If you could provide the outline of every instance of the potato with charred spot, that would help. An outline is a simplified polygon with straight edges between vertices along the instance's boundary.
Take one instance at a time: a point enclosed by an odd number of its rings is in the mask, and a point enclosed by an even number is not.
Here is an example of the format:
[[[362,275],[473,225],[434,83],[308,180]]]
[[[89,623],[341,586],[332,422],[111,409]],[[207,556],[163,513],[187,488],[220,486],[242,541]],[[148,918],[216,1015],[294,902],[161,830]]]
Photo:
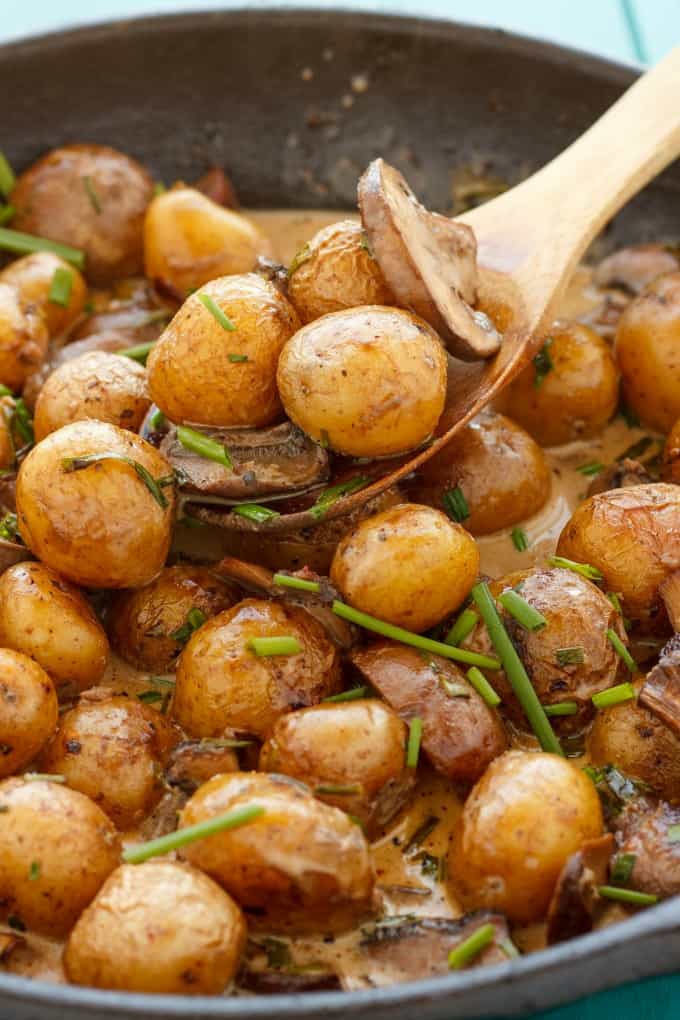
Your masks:
[[[14,391],[20,390],[25,381],[39,366],[46,355],[49,337],[43,317],[35,307],[23,301],[17,289],[5,283],[0,282],[0,383]]]
[[[240,827],[185,846],[181,853],[190,863],[210,875],[248,912],[253,924],[267,931],[302,933],[342,931],[357,923],[371,911],[374,881],[368,845],[360,827],[341,811],[319,802],[305,786],[284,777],[254,773],[236,773],[213,778],[194,794],[181,813],[179,830],[247,805],[260,805],[265,813]]]
[[[600,801],[594,785],[581,769],[557,755],[520,751],[509,751],[492,762],[467,799],[449,853],[449,873],[452,890],[466,910],[481,909],[498,910],[514,923],[523,924],[541,920],[545,915],[558,877],[569,856],[580,848],[583,842],[601,836],[603,823]]]
[[[479,567],[479,553],[474,539],[459,525],[437,510],[416,504],[400,504],[361,522],[340,540],[331,567],[331,579],[349,603],[357,609],[396,625],[420,632],[427,630],[461,605],[475,582]]]
[[[25,766],[33,760],[52,736],[56,728],[58,719],[58,703],[53,683],[41,666],[26,655],[6,648],[0,648],[0,779],[4,779]]]
[[[149,583],[163,567],[170,545],[174,498],[171,467],[152,445],[135,435],[107,423],[88,421],[67,425],[43,439],[22,462],[17,481],[16,493],[19,530],[28,547],[46,564],[74,583],[93,588],[127,588]],[[155,494],[140,473],[148,473],[156,488]]]
[[[36,252],[17,259],[0,271],[0,281],[15,288],[23,303],[32,305],[44,318],[50,338],[58,337],[67,332],[82,315],[87,296],[87,286],[81,273],[59,256],[50,252]],[[65,302],[54,300],[50,296],[56,272],[69,281]]]
[[[300,329],[282,350],[277,373],[278,387],[286,413],[310,437],[340,453],[360,457],[382,457],[405,452],[420,446],[433,432],[444,409],[447,371],[446,354],[438,336],[427,323],[409,312],[377,305],[339,311],[316,320]]]
[[[339,655],[322,625],[303,609],[292,605],[249,598],[211,619],[192,635],[178,662],[173,714],[180,726],[192,737],[217,737],[229,728],[264,738],[280,716],[294,709],[317,703],[340,690],[341,684]],[[301,650],[293,654],[257,656],[248,644],[253,638],[290,636],[298,642]]]

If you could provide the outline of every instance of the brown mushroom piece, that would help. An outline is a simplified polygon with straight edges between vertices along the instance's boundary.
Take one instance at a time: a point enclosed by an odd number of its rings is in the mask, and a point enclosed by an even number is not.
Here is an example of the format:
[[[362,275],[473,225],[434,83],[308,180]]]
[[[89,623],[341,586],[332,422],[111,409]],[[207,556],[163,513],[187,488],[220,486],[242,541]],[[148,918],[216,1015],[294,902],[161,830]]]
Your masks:
[[[638,485],[651,483],[654,479],[645,466],[635,459],[627,457],[613,463],[600,472],[594,477],[587,490],[587,495],[590,496],[613,489],[628,488]]]
[[[619,857],[626,855],[633,865],[628,878],[628,885],[635,890],[663,898],[680,894],[680,841],[675,834],[680,832],[680,808],[662,802],[651,807],[645,800],[632,800],[617,820],[617,845]]]
[[[253,741],[230,738],[208,738],[199,740],[186,740],[176,745],[171,751],[164,775],[164,780],[166,784],[189,795],[193,794],[200,786],[217,775],[239,771],[239,763],[237,751],[240,746],[253,745]]]
[[[677,250],[673,250],[667,245],[656,243],[644,243],[625,247],[604,258],[596,267],[593,274],[593,281],[598,287],[622,289],[631,295],[637,295],[650,283],[659,276],[680,269],[680,261]]]
[[[674,632],[680,631],[680,569],[668,575],[659,586],[658,590],[667,613],[670,622]]]
[[[73,341],[63,346],[56,342],[50,344],[45,358],[38,368],[28,376],[22,390],[22,397],[29,408],[33,410],[42,387],[50,375],[64,364],[71,360],[86,354],[97,351],[116,353],[130,346],[124,334],[114,330],[91,334],[80,340]]]
[[[676,633],[666,644],[660,653],[658,661],[648,673],[639,695],[638,703],[650,711],[680,739],[680,634]]]
[[[614,837],[610,832],[601,837],[585,842],[581,848],[568,859],[560,874],[548,909],[547,924],[547,943],[551,946],[592,930],[596,914],[603,903],[598,893],[599,886],[607,884],[610,860],[614,847]]]

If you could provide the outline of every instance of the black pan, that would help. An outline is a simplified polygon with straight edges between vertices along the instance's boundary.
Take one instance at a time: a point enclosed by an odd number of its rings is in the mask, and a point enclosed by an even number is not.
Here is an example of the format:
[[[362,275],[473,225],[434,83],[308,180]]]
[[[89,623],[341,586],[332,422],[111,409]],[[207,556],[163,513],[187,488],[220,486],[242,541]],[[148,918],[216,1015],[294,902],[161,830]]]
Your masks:
[[[555,155],[602,113],[635,78],[635,70],[564,49],[499,32],[446,23],[334,11],[261,11],[194,14],[124,22],[53,35],[0,47],[0,94],[3,98],[0,145],[16,167],[23,167],[46,149],[69,140],[114,144],[142,161],[161,179],[191,178],[212,162],[226,167],[244,204],[267,206],[352,206],[358,173],[378,154],[401,167],[428,204],[444,212],[452,209],[452,175],[462,167],[477,168],[513,183]],[[309,1020],[426,1020],[515,1015],[548,1007],[629,980],[672,971],[680,959],[680,901],[670,901],[620,925],[511,963],[405,986],[350,994],[329,992],[250,999],[143,997],[52,986],[0,974],[0,1017],[4,1020],[204,1020],[222,1018]],[[680,237],[680,167],[675,165],[631,203],[606,231],[605,244]],[[350,79],[365,75],[367,90],[353,92]],[[345,95],[355,96],[350,110],[341,103]]]

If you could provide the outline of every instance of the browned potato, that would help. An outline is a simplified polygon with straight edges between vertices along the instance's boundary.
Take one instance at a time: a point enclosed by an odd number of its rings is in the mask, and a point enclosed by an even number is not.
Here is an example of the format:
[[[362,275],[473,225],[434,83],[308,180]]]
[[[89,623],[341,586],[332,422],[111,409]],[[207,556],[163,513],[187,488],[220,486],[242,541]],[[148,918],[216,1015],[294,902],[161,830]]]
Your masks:
[[[275,286],[255,273],[215,279],[188,298],[153,348],[148,360],[149,387],[153,400],[172,421],[211,425],[261,427],[280,417],[281,405],[276,387],[276,367],[282,347],[299,326],[298,314]],[[203,297],[211,299],[226,316],[235,329],[227,330],[201,301]]]
[[[368,845],[360,828],[342,812],[317,800],[306,787],[287,778],[256,773],[236,773],[216,777],[197,790],[180,815],[180,829],[209,819],[242,806],[254,804],[264,807],[264,814],[241,827],[186,846],[180,853],[195,866],[206,872],[241,904],[254,924],[268,931],[313,932],[334,932],[350,927],[371,911],[374,881]]]
[[[41,935],[65,936],[119,862],[120,847],[115,828],[105,814],[87,797],[56,782],[46,781],[27,781],[21,778],[9,778],[0,783],[0,918],[12,918]]]
[[[13,261],[0,272],[0,281],[15,288],[19,294],[22,303],[32,305],[44,318],[50,338],[56,337],[68,331],[82,314],[87,296],[87,289],[84,278],[80,272],[60,257],[50,252],[36,252]],[[65,305],[50,299],[50,292],[57,270],[70,276],[70,292]]]
[[[375,305],[331,313],[305,326],[285,345],[280,357],[277,374],[279,392],[287,415],[313,439],[341,453],[362,457],[381,457],[404,452],[420,445],[432,434],[443,411],[446,391],[446,356],[439,337],[425,321],[406,311]]]
[[[272,254],[269,242],[245,216],[223,207],[193,188],[179,186],[155,197],[148,209],[144,223],[144,243],[145,273],[149,279],[167,284],[180,294],[186,294],[220,276],[248,273],[255,269],[258,256]]]
[[[392,709],[378,700],[366,699],[352,702],[313,706],[279,718],[261,751],[259,766],[261,771],[285,774],[304,782],[318,798],[360,819],[369,835],[377,833],[402,807],[413,785],[414,777],[406,767],[405,754],[408,733],[406,726]]]
[[[666,433],[680,416],[680,387],[678,383],[678,337],[680,333],[680,272],[673,272],[659,277],[651,282],[642,293],[630,302],[621,317],[616,337],[615,351],[621,373],[624,398],[628,406],[645,425]]]
[[[48,341],[48,332],[42,315],[31,305],[23,302],[17,289],[0,281],[0,383],[15,391],[20,389],[28,376],[39,366],[47,351]]]
[[[36,446],[22,463],[16,489],[19,530],[28,547],[48,565],[75,583],[94,588],[119,588],[139,586],[150,582],[161,570],[169,550],[174,499],[171,467],[155,448],[137,436],[107,423],[86,421],[70,424],[49,435]],[[157,484],[163,479],[162,507],[134,466],[145,470]],[[82,469],[69,470],[69,465],[94,457],[103,458],[86,464]]]
[[[15,448],[12,435],[11,422],[13,414],[13,401],[11,397],[6,396],[0,399],[0,470],[5,470],[14,466],[15,462]]]
[[[328,226],[317,232],[295,257],[289,271],[288,294],[303,323],[307,323],[325,314],[363,305],[394,305],[395,299],[369,246],[361,224],[352,220],[344,220]]]
[[[34,425],[36,440],[40,440],[50,433],[72,422],[89,419],[103,421],[134,432],[138,431],[151,403],[148,393],[144,367],[128,357],[102,351],[93,351],[67,361],[49,375],[39,393],[35,407]]]
[[[88,601],[78,589],[42,563],[27,561],[10,567],[0,577],[0,644],[23,653],[36,660],[58,685],[69,684],[83,690],[96,684],[101,678],[107,666],[109,648],[105,633]]]
[[[180,657],[177,670],[173,714],[182,728],[193,737],[219,737],[227,727],[264,737],[279,717],[292,709],[314,704],[339,691],[341,685],[339,656],[321,624],[303,609],[283,603],[246,599],[207,622],[193,634]],[[258,657],[247,645],[252,638],[285,636],[294,637],[302,648],[297,654]]]
[[[672,427],[666,439],[663,454],[663,462],[662,477],[666,480],[675,484],[680,484],[680,419],[677,420]]]
[[[557,445],[596,435],[614,414],[618,400],[618,374],[615,361],[606,342],[590,327],[574,322],[554,324],[538,357],[542,366],[537,373],[537,358],[507,388],[495,403],[499,410],[509,415],[532,435],[543,446]]]
[[[178,735],[166,718],[154,709],[132,698],[115,696],[106,700],[89,702],[85,700],[62,716],[56,736],[41,758],[40,767],[43,772],[64,775],[70,787],[88,796],[109,816],[119,829],[124,830],[142,821],[158,803],[163,792],[160,775]]]
[[[120,277],[133,275],[142,269],[142,229],[145,210],[152,197],[153,183],[149,175],[135,160],[112,148],[91,144],[75,144],[52,150],[21,174],[11,195],[11,201],[16,210],[12,224],[15,229],[67,244],[84,252],[86,257],[85,272],[88,279],[97,284],[103,284]]]
[[[491,764],[466,801],[449,853],[449,875],[453,891],[465,909],[482,908],[501,911],[512,922],[523,924],[540,920],[545,916],[557,879],[569,856],[580,848],[583,842],[602,834],[603,822],[599,798],[594,785],[581,769],[557,755],[520,751],[508,751]]]
[[[409,494],[414,501],[441,508],[446,493],[459,487],[468,503],[469,515],[464,522],[466,530],[475,535],[487,534],[515,525],[538,512],[550,495],[551,473],[542,450],[525,430],[503,415],[485,411],[461,429],[451,442],[419,468],[415,477],[409,485]]]
[[[52,681],[39,664],[21,653],[0,647],[0,780],[29,764],[52,736],[57,726],[58,714],[57,698]]]
[[[460,525],[451,521],[440,511],[415,504],[400,504],[361,522],[339,542],[331,567],[331,580],[353,607],[392,623],[419,632],[427,630],[461,605],[476,580],[479,566],[479,554],[475,541]]]
[[[560,535],[557,551],[561,556],[590,564],[602,571],[607,589],[621,594],[625,615],[653,629],[667,629],[667,620],[657,589],[665,577],[680,567],[680,489],[672,484],[652,483],[600,493],[582,503],[575,511]]]
[[[191,631],[191,625],[185,635],[189,612],[196,610],[206,618],[212,617],[235,604],[239,597],[237,588],[211,572],[209,568],[187,564],[178,564],[163,569],[156,579],[144,588],[122,592],[112,602],[109,617],[109,633],[115,650],[130,664],[140,669],[160,673],[169,672]]]

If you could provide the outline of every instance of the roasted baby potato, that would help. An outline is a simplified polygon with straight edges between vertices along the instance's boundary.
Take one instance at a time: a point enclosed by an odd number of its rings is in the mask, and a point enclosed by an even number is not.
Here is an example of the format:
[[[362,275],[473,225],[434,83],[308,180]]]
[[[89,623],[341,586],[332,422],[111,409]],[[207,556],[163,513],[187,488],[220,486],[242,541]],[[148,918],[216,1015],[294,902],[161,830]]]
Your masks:
[[[294,932],[337,932],[351,926],[371,911],[374,880],[368,846],[359,826],[340,811],[318,801],[306,787],[285,777],[253,773],[237,773],[215,777],[196,791],[180,815],[180,829],[209,819],[242,806],[256,804],[264,807],[264,814],[240,827],[188,845],[181,851],[183,857],[217,881],[242,906],[252,924],[269,931]]]
[[[23,461],[17,481],[16,494],[20,534],[30,549],[48,565],[73,582],[93,588],[124,588],[148,584],[162,569],[170,544],[174,498],[171,467],[156,449],[137,436],[106,423],[87,421],[70,424],[44,438]],[[153,493],[138,471],[147,472],[155,488]]]
[[[0,648],[0,779],[6,778],[32,761],[51,737],[56,729],[58,717],[58,705],[55,691],[52,681],[39,664],[24,654],[5,648]]]
[[[20,175],[10,200],[16,210],[12,223],[13,228],[69,245],[85,253],[85,274],[92,283],[104,285],[116,278],[133,275],[142,269],[142,234],[143,218],[153,192],[153,183],[147,172],[133,159],[112,148],[90,144],[66,145],[50,151]]]
[[[537,921],[544,917],[560,872],[570,855],[578,850],[584,841],[600,836],[603,829],[602,810],[594,784],[581,769],[557,755],[520,751],[510,751],[493,761],[466,801],[452,842],[448,860],[451,888],[465,909],[482,908],[501,911],[512,922],[522,924]]]
[[[271,423],[281,415],[281,405],[276,387],[276,367],[282,348],[299,326],[298,314],[275,286],[256,274],[223,276],[207,284],[187,299],[155,345],[147,362],[150,392],[155,403],[175,423],[191,422],[204,425],[260,427]],[[224,325],[214,313],[216,308],[227,317]],[[212,311],[202,303],[204,299],[215,306]]]
[[[534,361],[505,389],[494,405],[529,432],[537,442],[544,446],[553,446],[596,435],[615,413],[618,400],[618,374],[615,361],[606,342],[590,327],[575,322],[555,323]]]
[[[0,282],[0,383],[14,391],[19,390],[29,375],[36,370],[46,355],[49,337],[45,322],[39,311],[30,304],[23,301],[18,290],[6,283]]]
[[[467,596],[478,574],[479,552],[473,539],[461,526],[447,518],[441,511],[415,504],[400,504],[361,522],[340,540],[331,567],[331,579],[350,604],[360,610],[402,627],[420,632],[428,629],[459,607]]]
[[[115,828],[108,818],[88,797],[57,782],[39,780],[31,781],[15,777],[0,782],[0,917],[4,920],[12,919],[36,933],[60,937],[66,935],[84,909],[119,862],[120,847]]]
[[[406,311],[375,305],[335,312],[304,326],[284,347],[278,364],[277,379],[281,399],[288,416],[312,438],[340,453],[361,457],[381,457],[408,451],[420,445],[432,434],[443,411],[446,389],[446,356],[439,337],[426,322]]]
[[[279,716],[293,709],[316,703],[340,690],[341,684],[339,656],[321,624],[303,609],[292,605],[249,598],[214,617],[193,634],[179,659],[172,713],[180,726],[192,737],[217,737],[228,727],[264,738]],[[300,644],[300,651],[294,654],[257,656],[248,644],[254,638],[291,636]]]
[[[82,315],[87,295],[86,283],[81,273],[60,257],[50,252],[36,252],[15,260],[0,271],[0,281],[15,288],[23,304],[32,305],[44,318],[50,339],[66,333]],[[49,297],[57,272],[69,281],[62,301]]]
[[[10,567],[0,577],[0,645],[24,653],[39,663],[57,685],[71,685],[83,690],[96,684],[101,678],[107,666],[109,647],[105,632],[89,603],[79,589],[42,563],[27,561]]]

